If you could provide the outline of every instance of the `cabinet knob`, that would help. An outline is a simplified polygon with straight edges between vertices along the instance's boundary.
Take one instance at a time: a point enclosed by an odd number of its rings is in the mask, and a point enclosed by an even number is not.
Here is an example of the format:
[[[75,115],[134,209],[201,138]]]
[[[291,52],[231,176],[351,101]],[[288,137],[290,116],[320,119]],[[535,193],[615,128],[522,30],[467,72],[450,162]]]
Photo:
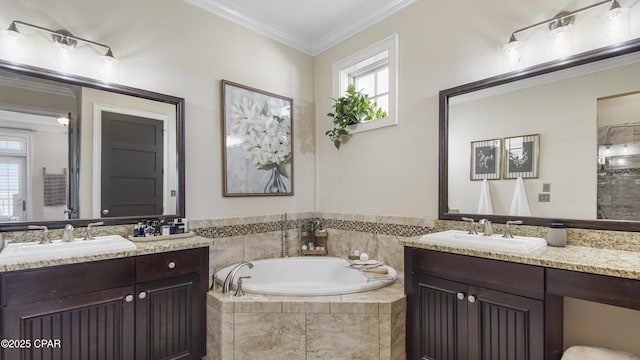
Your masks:
[[[468,298],[468,302],[471,303],[475,303],[477,299],[476,298],[475,296],[471,295],[469,295]]]
[[[167,266],[168,266],[169,269],[174,269],[176,267],[176,263],[174,261],[170,261],[172,262],[169,262]]]
[[[143,291],[138,294],[139,299],[145,299],[147,295],[145,291]]]
[[[134,298],[133,295],[129,294],[130,295],[126,295],[125,300],[127,302],[132,302]]]
[[[108,215],[110,211],[107,209],[103,209],[102,212],[103,215]]]
[[[458,300],[464,300],[465,298],[465,294],[461,292],[458,292],[456,295]]]

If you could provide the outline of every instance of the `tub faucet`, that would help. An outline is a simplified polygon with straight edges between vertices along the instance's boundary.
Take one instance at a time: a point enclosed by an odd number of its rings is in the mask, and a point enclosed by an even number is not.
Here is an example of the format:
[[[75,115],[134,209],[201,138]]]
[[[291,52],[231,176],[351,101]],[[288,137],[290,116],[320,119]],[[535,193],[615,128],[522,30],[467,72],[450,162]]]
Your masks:
[[[477,222],[485,227],[484,228],[483,235],[486,236],[490,236],[494,235],[494,233],[491,222],[487,219],[482,219]]]
[[[103,225],[105,223],[101,221],[99,222],[89,223],[87,226],[86,231],[86,235],[84,239],[85,240],[93,240],[95,239],[91,232],[92,227],[97,226]]]
[[[30,225],[29,224],[28,229],[37,230],[43,230],[43,237],[39,244],[47,244],[52,243],[48,236],[48,229],[46,226]]]
[[[231,287],[232,284],[236,274],[242,267],[247,266],[251,269],[255,266],[250,262],[243,262],[233,267],[228,274],[225,279],[223,286],[222,293],[225,293],[230,291]]]

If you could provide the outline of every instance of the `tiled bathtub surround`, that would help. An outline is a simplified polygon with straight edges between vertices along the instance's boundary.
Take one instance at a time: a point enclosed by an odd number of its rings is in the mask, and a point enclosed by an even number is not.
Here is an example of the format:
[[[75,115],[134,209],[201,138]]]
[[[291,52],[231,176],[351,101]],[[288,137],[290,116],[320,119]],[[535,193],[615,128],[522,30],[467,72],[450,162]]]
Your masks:
[[[286,297],[249,294],[240,298],[223,294],[218,290],[209,292],[207,299],[207,360],[242,360],[246,359],[279,360],[322,360],[327,359],[344,360],[400,360],[406,358],[405,349],[406,300],[402,284],[398,282],[388,287],[368,292],[337,296],[307,297]]]
[[[189,226],[200,236],[216,239],[215,245],[210,248],[210,267],[212,272],[228,265],[240,262],[281,256],[282,228],[286,229],[288,238],[289,256],[298,256],[301,244],[299,228],[302,221],[306,219],[318,220],[329,233],[327,246],[330,256],[346,257],[355,250],[367,253],[370,258],[382,261],[400,271],[404,270],[403,249],[400,243],[400,238],[420,235],[428,232],[433,226],[433,221],[428,219],[381,216],[366,216],[342,214],[314,213],[287,214],[287,220],[283,227],[282,214],[254,217],[207,220],[192,220]]]

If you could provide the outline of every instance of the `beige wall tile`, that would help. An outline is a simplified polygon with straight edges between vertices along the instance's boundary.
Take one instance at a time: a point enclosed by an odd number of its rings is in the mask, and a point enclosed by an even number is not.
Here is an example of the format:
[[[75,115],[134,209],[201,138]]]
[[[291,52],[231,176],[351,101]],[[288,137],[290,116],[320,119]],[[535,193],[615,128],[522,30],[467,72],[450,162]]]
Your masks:
[[[403,271],[404,265],[404,247],[400,243],[398,237],[393,235],[386,235],[376,234],[375,236],[377,239],[378,260],[381,261],[399,271]]]
[[[235,360],[305,360],[305,314],[283,314],[254,313],[250,314],[235,314],[235,341],[234,348]]]
[[[279,231],[273,232],[254,234],[244,236],[244,261],[248,261],[260,259],[273,258],[281,256],[281,232]]]
[[[234,236],[236,237],[217,238],[214,245],[210,247],[210,267],[211,271],[216,271],[225,266],[241,262],[244,258],[243,249],[243,236]]]
[[[331,302],[330,304],[331,314],[378,314],[378,302],[367,302],[363,301],[351,302],[346,302],[343,301],[339,302]]]
[[[377,259],[377,242],[373,233],[367,233],[352,231],[342,231],[342,249],[341,254],[347,255],[353,253],[354,250],[358,250],[362,253],[367,253],[370,259]]]
[[[299,301],[283,301],[282,306],[282,312],[293,313],[316,313],[314,314],[323,313],[329,314],[331,309],[330,302]]]
[[[306,314],[307,334],[307,360],[379,360],[379,330],[377,314]]]

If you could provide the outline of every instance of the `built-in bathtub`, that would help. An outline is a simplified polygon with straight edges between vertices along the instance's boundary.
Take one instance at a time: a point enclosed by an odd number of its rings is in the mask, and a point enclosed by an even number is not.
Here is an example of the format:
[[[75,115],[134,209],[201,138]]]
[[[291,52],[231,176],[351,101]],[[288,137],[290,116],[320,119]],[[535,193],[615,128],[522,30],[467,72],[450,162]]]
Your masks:
[[[396,270],[386,265],[376,267],[375,270],[387,269],[387,274],[383,275],[371,272],[362,273],[359,269],[348,266],[351,264],[347,260],[335,257],[292,257],[288,258],[277,258],[252,261],[253,268],[243,267],[236,273],[235,279],[251,276],[242,281],[244,291],[257,294],[307,296],[338,295],[368,291],[387,286],[396,281],[398,276]],[[222,285],[227,275],[236,264],[221,269],[216,274],[217,284]]]
[[[267,360],[293,360],[358,359],[405,360],[406,299],[402,285],[395,270],[388,267],[390,278],[371,281],[358,271],[345,267],[349,264],[344,259],[324,257],[296,257],[284,259],[271,259],[252,261],[254,268],[240,270],[236,276],[253,276],[242,281],[247,295],[240,297],[221,293],[220,287],[209,292],[207,298],[207,359],[224,360],[256,359]],[[259,283],[266,284],[271,282],[269,274],[272,270],[279,285],[272,284],[270,289],[251,288]],[[317,286],[322,287],[324,292],[330,291],[333,295],[320,295],[313,293]],[[291,288],[304,288],[303,295],[290,295]],[[222,281],[231,267],[216,272]],[[274,290],[280,293],[284,291],[288,295],[273,295]],[[271,292],[272,294],[259,294],[252,291]],[[324,281],[327,277],[333,280],[329,285]],[[339,287],[342,294],[335,294]],[[364,288],[375,285],[375,289]]]

